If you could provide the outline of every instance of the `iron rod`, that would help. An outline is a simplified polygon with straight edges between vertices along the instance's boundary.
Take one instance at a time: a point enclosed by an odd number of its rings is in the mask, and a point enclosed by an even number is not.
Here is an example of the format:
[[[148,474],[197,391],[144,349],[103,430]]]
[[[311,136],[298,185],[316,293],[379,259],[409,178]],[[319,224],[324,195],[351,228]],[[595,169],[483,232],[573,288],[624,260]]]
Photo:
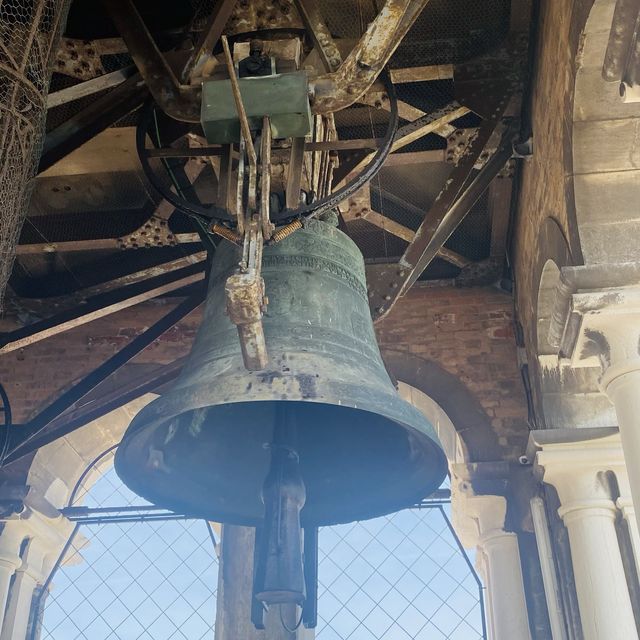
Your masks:
[[[181,303],[141,334],[135,338],[121,350],[64,393],[19,430],[25,430],[26,434],[19,442],[15,443],[9,454],[5,459],[5,463],[12,462],[35,450],[27,445],[37,436],[54,420],[117,370],[142,351],[174,325],[181,320],[201,304],[205,296],[204,286],[198,291]]]

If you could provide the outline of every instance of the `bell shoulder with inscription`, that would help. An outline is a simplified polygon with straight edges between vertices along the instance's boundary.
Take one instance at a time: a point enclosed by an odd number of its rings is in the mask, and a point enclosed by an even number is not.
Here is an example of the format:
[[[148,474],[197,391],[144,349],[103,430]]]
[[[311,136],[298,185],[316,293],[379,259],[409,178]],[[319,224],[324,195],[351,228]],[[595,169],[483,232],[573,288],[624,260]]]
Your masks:
[[[224,242],[214,256],[203,320],[188,360],[174,387],[141,410],[128,429],[116,454],[115,468],[127,486],[154,504],[213,521],[256,526],[263,521],[265,508],[260,494],[271,464],[270,444],[283,413],[295,428],[299,470],[307,493],[300,516],[303,526],[328,525],[379,516],[416,503],[440,486],[446,472],[446,460],[432,426],[418,410],[400,398],[382,362],[369,311],[363,258],[357,246],[343,233],[327,222],[314,220],[281,242],[264,247],[262,273],[269,302],[262,322],[270,361],[265,370],[249,372],[244,367],[236,328],[225,315],[225,280],[235,270],[240,259],[238,247]]]

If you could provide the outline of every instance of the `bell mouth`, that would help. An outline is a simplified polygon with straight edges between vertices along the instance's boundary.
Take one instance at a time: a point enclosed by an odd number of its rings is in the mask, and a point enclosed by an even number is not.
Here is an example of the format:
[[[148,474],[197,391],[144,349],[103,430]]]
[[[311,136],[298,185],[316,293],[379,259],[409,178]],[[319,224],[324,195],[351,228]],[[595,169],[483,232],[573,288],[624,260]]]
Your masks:
[[[258,526],[265,515],[260,493],[270,465],[270,448],[276,416],[282,417],[283,406],[296,426],[300,471],[308,494],[301,516],[303,525],[319,526],[372,518],[415,504],[439,487],[446,474],[446,461],[439,445],[427,434],[378,413],[341,405],[315,402],[270,400],[232,403],[185,411],[177,416],[148,421],[144,410],[133,421],[116,453],[115,464],[117,473],[128,487],[152,503],[182,513],[215,521],[248,526]]]

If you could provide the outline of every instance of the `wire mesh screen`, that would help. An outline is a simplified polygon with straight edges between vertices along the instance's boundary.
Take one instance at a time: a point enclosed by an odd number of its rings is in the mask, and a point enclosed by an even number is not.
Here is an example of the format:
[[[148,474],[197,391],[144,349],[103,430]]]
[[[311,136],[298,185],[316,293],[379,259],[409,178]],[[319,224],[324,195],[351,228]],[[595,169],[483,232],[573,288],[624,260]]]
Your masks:
[[[16,241],[25,215],[33,177],[36,170],[44,135],[47,95],[52,60],[66,15],[70,0],[3,0],[0,4],[0,66],[2,70],[0,78],[0,194],[2,209],[0,216],[0,309],[14,258]]]
[[[72,496],[77,528],[35,607],[42,612],[42,623],[32,640],[170,640],[213,639],[215,630],[218,561],[216,537],[210,524],[160,510],[129,491],[120,481],[112,466],[113,448],[90,466]],[[451,527],[447,515],[451,505],[439,499],[423,506],[367,521],[322,528],[319,537],[319,616],[316,636],[322,640],[477,640],[485,637],[481,584]]]
[[[90,481],[79,486],[75,500],[84,504],[93,516],[83,520],[53,576],[46,599],[40,638],[44,640],[113,640],[118,639],[163,640],[197,640],[214,637],[218,565],[214,536],[210,525],[203,520],[177,519],[171,514],[145,509],[149,504],[125,488],[111,467],[88,491]],[[99,465],[111,465],[111,454]],[[97,467],[92,473],[101,473]]]
[[[450,528],[445,510],[449,505],[405,510],[378,519],[321,529],[319,547],[319,617],[318,638],[322,640],[477,640],[484,637],[483,614],[478,578]]]

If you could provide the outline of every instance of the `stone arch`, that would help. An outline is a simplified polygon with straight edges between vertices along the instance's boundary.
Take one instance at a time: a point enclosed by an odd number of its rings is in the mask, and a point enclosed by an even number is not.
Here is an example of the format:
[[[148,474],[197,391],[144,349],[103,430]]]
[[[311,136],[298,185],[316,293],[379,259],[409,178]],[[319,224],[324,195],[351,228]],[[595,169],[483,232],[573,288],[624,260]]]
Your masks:
[[[585,264],[616,262],[631,262],[640,260],[640,164],[640,103],[624,103],[619,96],[619,82],[606,82],[602,76],[602,68],[610,32],[616,0],[595,0],[584,28],[576,75],[572,126],[573,186],[578,233]]]
[[[383,355],[388,369],[399,382],[409,386],[431,399],[431,404],[424,404],[427,414],[433,420],[442,420],[441,427],[447,439],[448,455],[455,455],[456,447],[464,462],[494,461],[501,458],[501,447],[496,433],[493,429],[489,418],[476,397],[458,378],[445,370],[436,363],[403,351],[385,349]],[[444,415],[455,430],[460,443],[454,444],[451,435],[446,432],[449,428],[443,419]],[[419,396],[415,396],[419,402],[425,403]]]
[[[118,442],[136,414],[157,395],[153,394],[146,394],[118,408],[38,450],[30,467],[27,478],[29,489],[26,502],[30,507],[49,517],[53,518],[58,515],[57,510],[65,506],[78,480],[88,466],[103,452],[110,446]],[[84,483],[85,487],[92,486],[106,469],[98,467],[95,471],[89,474]]]

